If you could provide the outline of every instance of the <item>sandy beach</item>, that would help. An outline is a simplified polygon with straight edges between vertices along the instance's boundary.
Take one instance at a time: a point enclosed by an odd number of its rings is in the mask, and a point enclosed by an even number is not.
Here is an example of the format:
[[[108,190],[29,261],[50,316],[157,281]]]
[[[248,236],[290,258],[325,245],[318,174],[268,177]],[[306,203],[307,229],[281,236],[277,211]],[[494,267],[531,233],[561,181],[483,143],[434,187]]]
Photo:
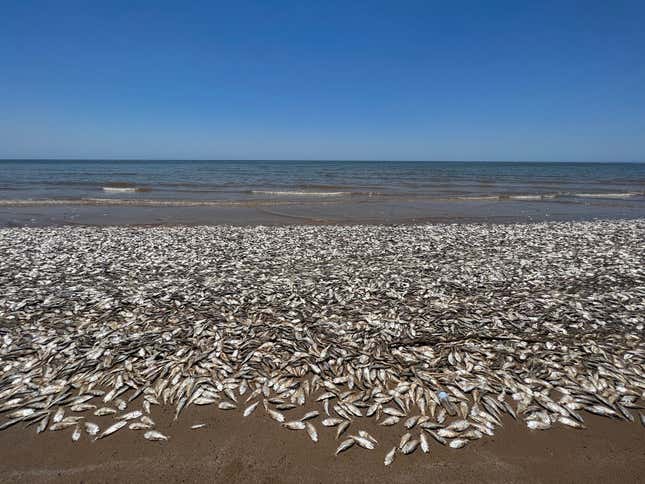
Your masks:
[[[74,443],[68,435],[48,431],[40,435],[16,427],[0,433],[0,481],[7,482],[181,482],[381,482],[473,482],[530,483],[551,482],[601,483],[614,482],[639,483],[645,470],[644,430],[641,424],[611,421],[601,417],[589,417],[589,429],[582,431],[558,428],[545,432],[532,432],[508,418],[493,438],[477,441],[466,449],[456,450],[435,444],[428,455],[419,452],[398,460],[390,467],[383,466],[383,453],[361,449],[336,457],[334,453],[338,442],[330,431],[315,445],[305,434],[282,430],[267,416],[260,414],[245,418],[239,414],[232,416],[215,410],[189,408],[179,423],[172,423],[172,411],[152,413],[162,430],[172,436],[168,442],[154,443],[126,431],[97,442],[86,440]],[[378,438],[387,436],[382,427],[367,424],[366,428]],[[195,422],[206,423],[207,427],[191,431],[188,426]]]
[[[645,378],[643,334],[645,307],[645,225],[641,219],[608,221],[517,224],[464,224],[385,226],[209,226],[12,228],[0,230],[0,475],[2,482],[358,482],[639,482],[645,470],[645,429],[641,421]]]

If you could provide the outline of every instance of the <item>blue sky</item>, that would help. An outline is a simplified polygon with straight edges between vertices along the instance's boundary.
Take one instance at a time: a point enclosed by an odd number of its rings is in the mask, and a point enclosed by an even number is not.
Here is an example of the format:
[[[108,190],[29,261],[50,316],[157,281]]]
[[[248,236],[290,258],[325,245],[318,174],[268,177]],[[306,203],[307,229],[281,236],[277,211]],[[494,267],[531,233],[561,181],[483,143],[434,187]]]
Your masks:
[[[444,2],[346,2],[215,2],[124,2],[4,1],[0,18],[0,157],[287,159],[532,160],[645,161],[645,1]]]

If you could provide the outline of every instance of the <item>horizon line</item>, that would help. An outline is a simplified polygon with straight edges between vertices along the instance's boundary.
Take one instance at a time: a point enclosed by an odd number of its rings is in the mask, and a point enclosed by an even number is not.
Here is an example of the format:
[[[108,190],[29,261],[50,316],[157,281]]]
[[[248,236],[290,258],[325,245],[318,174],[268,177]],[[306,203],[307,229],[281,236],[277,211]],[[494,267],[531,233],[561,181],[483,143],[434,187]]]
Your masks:
[[[86,157],[30,157],[28,158],[0,157],[0,162],[13,161],[152,161],[168,162],[187,161],[228,162],[346,162],[391,162],[414,163],[584,163],[607,164],[614,163],[637,164],[645,163],[645,160],[614,160],[610,161],[606,160],[496,160],[492,159],[472,160],[460,160],[388,159],[322,159],[308,158],[304,159],[292,158],[259,159],[247,158],[150,158],[146,157],[134,158],[122,157],[124,158]]]

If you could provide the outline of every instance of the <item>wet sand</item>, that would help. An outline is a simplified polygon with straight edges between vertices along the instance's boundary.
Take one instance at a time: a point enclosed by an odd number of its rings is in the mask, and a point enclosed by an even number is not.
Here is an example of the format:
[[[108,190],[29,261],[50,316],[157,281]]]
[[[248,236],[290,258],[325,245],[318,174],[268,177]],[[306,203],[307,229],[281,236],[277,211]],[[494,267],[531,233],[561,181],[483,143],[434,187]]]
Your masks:
[[[383,457],[391,443],[387,438],[388,430],[373,423],[369,418],[360,419],[362,426],[379,440],[386,439],[372,452],[355,446],[339,456],[333,456],[337,445],[333,430],[319,426],[320,442],[314,444],[304,432],[293,432],[282,429],[263,412],[257,412],[246,419],[218,409],[191,406],[173,425],[171,410],[155,407],[152,415],[161,431],[172,435],[168,442],[157,443],[144,440],[141,433],[119,432],[97,442],[91,442],[85,434],[78,443],[72,442],[69,431],[37,433],[16,427],[0,433],[0,481],[5,482],[237,482],[402,482],[493,482],[514,483],[529,482],[624,483],[641,482],[645,471],[645,431],[639,423],[626,423],[593,416],[586,418],[587,430],[572,430],[560,427],[545,431],[530,431],[522,424],[507,418],[494,437],[474,442],[466,448],[457,450],[432,442],[429,455],[417,452],[409,456],[401,456],[389,467],[383,466]],[[206,423],[208,427],[190,431],[188,424]],[[111,421],[109,416],[95,419],[100,424]],[[287,413],[293,415],[304,413],[301,408]]]
[[[645,203],[641,200],[620,199],[492,200],[457,200],[423,199],[401,200],[346,201],[325,201],[270,203],[251,203],[199,205],[188,206],[148,204],[138,205],[136,201],[125,204],[94,204],[69,202],[43,203],[0,204],[0,227],[82,225],[214,225],[218,224],[239,225],[343,224],[405,224],[428,223],[494,223],[645,218]]]

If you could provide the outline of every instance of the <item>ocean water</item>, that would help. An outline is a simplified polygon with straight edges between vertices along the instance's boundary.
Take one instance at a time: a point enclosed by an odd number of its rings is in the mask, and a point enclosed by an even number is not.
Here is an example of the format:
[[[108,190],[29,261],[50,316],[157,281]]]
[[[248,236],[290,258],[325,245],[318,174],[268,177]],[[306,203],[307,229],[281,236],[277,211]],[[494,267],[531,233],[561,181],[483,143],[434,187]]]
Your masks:
[[[473,199],[530,200],[627,199],[633,201],[645,201],[645,163],[552,163],[506,162],[298,161],[209,161],[51,160],[0,160],[0,201],[48,200],[55,201],[68,200],[117,203],[121,201],[163,201],[167,203],[187,201],[214,202],[256,202],[282,200],[422,200],[426,199],[451,200]]]

